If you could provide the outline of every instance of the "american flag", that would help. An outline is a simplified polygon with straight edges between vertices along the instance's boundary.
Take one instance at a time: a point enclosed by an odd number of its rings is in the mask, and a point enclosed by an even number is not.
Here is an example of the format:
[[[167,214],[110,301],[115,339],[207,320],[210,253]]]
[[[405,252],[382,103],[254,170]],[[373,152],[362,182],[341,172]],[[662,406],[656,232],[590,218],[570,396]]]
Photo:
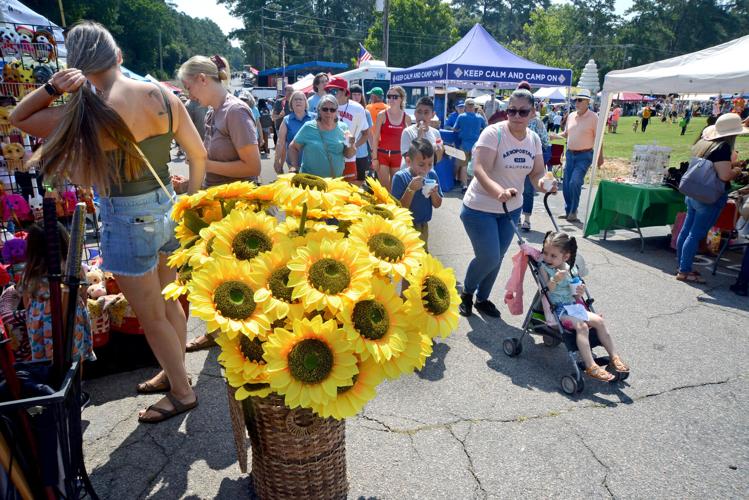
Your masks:
[[[259,72],[259,70],[258,70],[252,66],[250,66],[250,72],[253,74],[257,76]]]
[[[368,61],[372,59],[372,56],[361,43],[359,43],[360,51],[359,51],[357,67],[361,66],[362,62]]]

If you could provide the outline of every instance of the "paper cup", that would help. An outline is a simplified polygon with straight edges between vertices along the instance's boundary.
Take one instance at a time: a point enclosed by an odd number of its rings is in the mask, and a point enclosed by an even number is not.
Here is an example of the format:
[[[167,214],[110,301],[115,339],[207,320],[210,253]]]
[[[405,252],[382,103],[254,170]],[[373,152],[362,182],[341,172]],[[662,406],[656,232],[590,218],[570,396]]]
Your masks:
[[[544,178],[543,181],[543,187],[547,192],[551,190],[552,189],[555,182],[555,180],[546,178]]]
[[[435,181],[431,179],[427,179],[426,181],[425,179],[422,189],[422,194],[426,197],[430,196],[431,193],[434,188],[436,188],[436,183]]]

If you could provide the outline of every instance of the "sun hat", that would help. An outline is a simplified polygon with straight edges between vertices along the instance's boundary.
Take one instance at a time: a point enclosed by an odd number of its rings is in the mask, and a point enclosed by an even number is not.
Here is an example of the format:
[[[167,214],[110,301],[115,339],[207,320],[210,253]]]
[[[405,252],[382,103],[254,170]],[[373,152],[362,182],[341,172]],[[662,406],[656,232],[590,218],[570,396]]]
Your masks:
[[[474,106],[475,104],[475,103],[474,99],[470,98],[469,98],[465,100],[465,105],[468,106]]]
[[[349,89],[348,81],[343,78],[339,77],[333,77],[328,83],[325,87],[326,90],[334,88],[346,91],[347,94]]]
[[[591,94],[589,90],[587,89],[579,89],[575,95],[574,95],[573,99],[584,99],[591,100]]]
[[[749,128],[742,125],[741,117],[735,113],[727,113],[720,116],[714,125],[706,127],[702,134],[702,139],[712,141],[724,137],[740,135],[749,135]]]
[[[367,95],[377,95],[381,97],[384,95],[384,92],[382,88],[380,87],[373,87],[368,93],[367,91]]]

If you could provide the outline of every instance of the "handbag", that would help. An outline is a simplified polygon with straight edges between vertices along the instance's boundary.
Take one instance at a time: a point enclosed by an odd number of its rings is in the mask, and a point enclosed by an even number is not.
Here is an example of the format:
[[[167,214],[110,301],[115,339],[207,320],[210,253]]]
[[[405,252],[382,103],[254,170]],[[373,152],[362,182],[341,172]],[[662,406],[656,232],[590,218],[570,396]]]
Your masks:
[[[716,202],[725,192],[725,183],[718,176],[714,166],[713,162],[704,158],[695,157],[691,159],[690,164],[685,174],[683,175],[679,184],[679,192],[700,202],[710,204]]]

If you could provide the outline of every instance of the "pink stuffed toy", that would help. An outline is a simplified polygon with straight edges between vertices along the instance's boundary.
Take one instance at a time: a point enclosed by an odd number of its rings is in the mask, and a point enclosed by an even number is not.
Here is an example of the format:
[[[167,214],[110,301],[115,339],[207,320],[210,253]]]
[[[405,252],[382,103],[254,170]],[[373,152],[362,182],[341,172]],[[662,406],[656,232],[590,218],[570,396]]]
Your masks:
[[[2,219],[4,222],[15,219],[19,221],[32,221],[33,217],[31,210],[25,198],[18,194],[5,194],[0,199],[2,203]]]

